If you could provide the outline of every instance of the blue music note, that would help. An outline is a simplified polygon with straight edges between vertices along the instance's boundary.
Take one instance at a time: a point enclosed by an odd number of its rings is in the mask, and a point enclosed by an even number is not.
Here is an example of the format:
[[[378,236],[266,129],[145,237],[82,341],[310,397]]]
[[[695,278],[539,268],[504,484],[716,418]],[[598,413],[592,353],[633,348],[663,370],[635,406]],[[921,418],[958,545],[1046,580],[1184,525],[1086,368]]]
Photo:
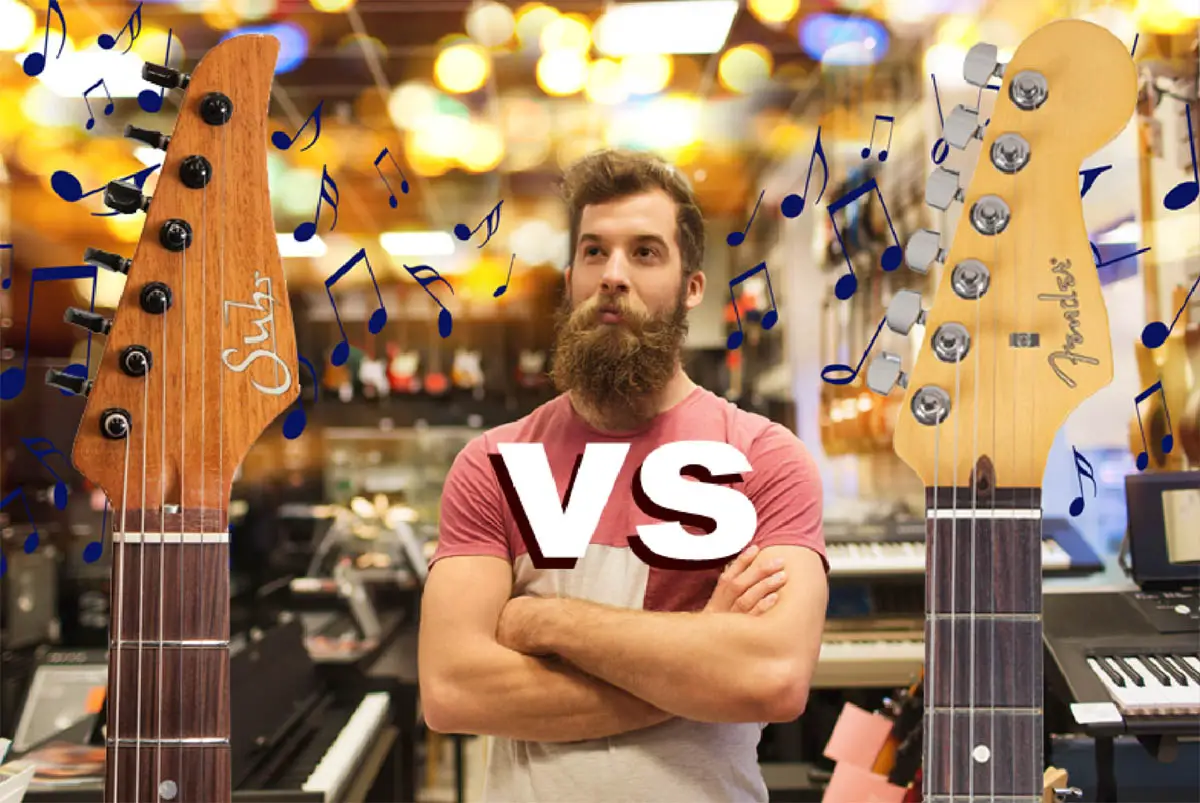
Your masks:
[[[106,116],[111,115],[114,110],[114,105],[111,95],[108,90],[103,78],[82,93],[89,113],[89,119],[85,125],[86,129],[90,130],[94,128],[95,122],[95,118],[90,105],[88,94],[98,88],[103,88],[104,92],[108,98],[108,102],[105,107],[104,113]]]
[[[1104,166],[1080,170],[1079,174],[1083,181],[1080,193],[1081,198],[1085,197],[1099,176],[1109,170],[1114,166],[1110,164]]]
[[[1143,445],[1143,449],[1136,458],[1136,464],[1139,471],[1144,471],[1148,465],[1148,448],[1139,404],[1156,393],[1160,394],[1167,426],[1167,434],[1162,437],[1161,444],[1163,454],[1169,454],[1173,448],[1173,434],[1165,392],[1160,380],[1135,397],[1135,408]]]
[[[861,157],[866,160],[870,155],[873,145],[876,127],[881,120],[889,125],[887,148],[880,150],[878,159],[881,163],[887,160],[892,138],[894,127],[894,117],[885,115],[876,115],[873,123],[871,137],[869,146],[862,149]]]
[[[349,357],[349,343],[331,288],[338,281],[361,262],[366,266],[377,296],[379,307],[372,314],[368,322],[368,329],[373,334],[378,334],[386,323],[388,317],[379,286],[364,248],[361,249],[336,271],[326,279],[325,284],[328,294],[342,338],[332,351],[330,360],[334,366],[342,366]]]
[[[12,273],[14,257],[14,248],[13,244],[0,244],[0,251],[8,250],[9,254],[8,267],[4,273],[3,277],[0,281],[0,288],[7,290],[11,287],[12,281]]]
[[[0,510],[3,510],[10,502],[19,497],[24,508],[27,518],[32,530],[31,534],[26,538],[23,547],[26,554],[30,554],[35,550],[38,545],[40,538],[37,528],[29,507],[27,498],[23,489],[19,488],[11,492],[0,501]]]
[[[1072,517],[1077,517],[1083,512],[1085,505],[1082,482],[1085,477],[1093,482],[1093,498],[1097,495],[1098,491],[1093,468],[1087,458],[1080,454],[1076,448],[1072,446],[1079,485],[1080,493],[1070,504],[1069,512]]]
[[[438,316],[438,327],[439,335],[444,339],[448,337],[452,331],[453,321],[452,315],[442,302],[437,298],[429,288],[429,285],[435,282],[441,282],[454,294],[453,286],[436,269],[426,265],[422,265],[411,267],[404,265],[405,270],[412,276],[441,309]],[[427,271],[430,273],[424,277],[417,274]]]
[[[97,267],[90,265],[51,267],[36,268],[32,271],[31,276],[26,326],[23,362],[20,367],[11,367],[0,373],[0,399],[11,400],[21,393],[25,385],[28,366],[30,334],[33,315],[35,292],[39,282],[88,278],[92,279],[92,312],[94,307],[97,278]],[[73,375],[86,377],[90,368],[91,332],[88,333],[87,366],[75,364],[67,366],[65,372]]]
[[[297,399],[297,408],[290,412],[285,419],[282,429],[285,438],[293,440],[299,437],[305,429],[307,422],[307,418],[303,406],[302,394]],[[298,358],[300,365],[307,367],[313,379],[313,405],[319,401],[319,383],[315,370],[310,361],[300,354]]]
[[[803,195],[791,194],[787,195],[781,204],[781,210],[784,216],[790,219],[798,217],[804,210],[810,182],[815,161],[819,156],[823,171],[822,187],[814,203],[819,203],[827,186],[829,175],[827,160],[821,142],[821,129],[819,125],[817,132],[805,182]]]
[[[1131,58],[1134,56],[1138,43],[1140,37],[1140,33],[1135,33],[1135,38],[1133,44],[1131,48]]]
[[[95,563],[103,555],[103,541],[107,527],[107,522],[108,504],[106,499],[104,509],[99,539],[91,542],[85,547],[83,554],[83,558],[86,563]]]
[[[320,215],[322,202],[327,201],[333,207],[334,221],[330,228],[330,232],[336,228],[338,212],[339,192],[336,184],[328,174],[327,169],[323,167],[322,183],[315,216],[313,221],[299,224],[294,231],[294,236],[297,242],[308,242],[315,234]],[[335,197],[330,197],[325,186],[331,187]]]
[[[506,277],[506,281],[494,291],[494,298],[498,298],[504,294],[508,289],[512,274],[513,266],[515,262],[515,252],[510,259],[510,266]]]
[[[1185,116],[1187,120],[1190,152],[1193,174],[1193,179],[1181,182],[1171,189],[1164,198],[1164,207],[1169,210],[1176,211],[1184,208],[1195,202],[1200,192],[1200,172],[1198,172],[1196,151],[1190,111],[1190,104],[1185,104]]]
[[[1146,348],[1153,349],[1160,347],[1165,341],[1182,314],[1183,310],[1186,309],[1192,296],[1200,283],[1200,276],[1193,284],[1180,308],[1169,327],[1160,321],[1153,321],[1144,327],[1141,337],[1141,341]]]
[[[879,199],[895,244],[887,247],[884,251],[881,260],[883,271],[894,271],[900,264],[903,254],[883,196],[876,183],[876,179],[871,178],[855,189],[850,191],[829,206],[828,210],[835,234],[842,249],[849,273],[839,278],[835,285],[835,295],[843,301],[851,297],[859,284],[834,214],[866,194],[874,191]]]
[[[137,97],[138,104],[146,113],[157,113],[163,106],[166,89],[165,87],[157,90],[147,89],[140,91]],[[163,66],[169,66],[171,43],[173,35],[173,27],[168,30],[168,39],[166,47],[166,53],[163,62]]]
[[[764,274],[771,302],[771,309],[764,313],[760,325],[763,330],[769,330],[776,324],[778,317],[777,309],[769,272],[765,261],[755,267],[744,272],[729,282],[730,294],[737,322],[737,331],[730,334],[727,339],[727,350],[737,350],[742,344],[744,337],[743,326],[734,289],[738,285],[760,272]]]
[[[1093,243],[1089,243],[1098,269],[1136,256],[1151,250],[1151,246],[1139,250],[1116,257],[1106,261],[1101,261],[1101,257],[1098,247]]]
[[[743,230],[732,232],[727,235],[727,245],[734,247],[738,246],[744,242],[747,233],[753,222],[765,193],[765,188],[760,194],[748,222]]]
[[[131,36],[128,45],[123,52],[127,54],[140,34],[142,25],[141,11],[143,3],[139,3],[127,22],[118,32],[115,37],[102,33],[98,38],[98,46],[104,50],[111,50],[126,30],[130,31]]]
[[[454,231],[456,237],[461,241],[467,242],[486,222],[487,227],[485,240],[477,247],[482,248],[491,238],[498,229],[500,218],[500,210],[504,200],[501,200],[473,230],[463,223],[456,224]]]
[[[271,138],[272,143],[277,149],[285,151],[291,147],[304,129],[310,122],[314,122],[314,135],[312,141],[305,147],[301,149],[301,153],[316,144],[321,132],[321,117],[323,105],[323,99],[293,137],[289,138],[283,131],[275,131]]]
[[[401,189],[403,194],[408,194],[409,190],[409,184],[403,172],[386,146],[377,157],[374,163],[376,169],[389,191],[389,204],[394,210],[398,205],[398,201],[390,184],[379,167],[380,163],[386,155],[401,176]]]
[[[72,203],[101,192],[106,189],[108,183],[98,188],[84,193],[77,177],[68,171],[60,170],[54,172],[51,177],[51,185],[53,190],[62,200]],[[160,168],[161,163],[116,180],[125,181],[132,179],[134,183],[139,189],[143,188],[149,176]],[[108,213],[90,213],[94,216],[112,216],[119,213],[115,210]]]
[[[939,138],[935,142],[931,150],[931,159],[935,165],[940,165],[948,158],[949,150],[949,146],[944,138]],[[932,82],[935,101],[939,116],[939,127],[944,129],[944,117],[940,101],[940,97],[935,75],[931,73],[930,77]]]
[[[48,54],[48,38],[50,30],[50,15],[53,11],[59,18],[62,30],[62,38],[58,52],[54,58],[61,57],[67,35],[67,26],[63,12],[57,0],[49,0],[46,18],[46,23],[43,48],[43,52],[29,54],[25,59],[22,66],[26,76],[36,77],[44,71]]]
[[[64,510],[68,500],[68,488],[65,482],[46,461],[46,456],[58,454],[70,466],[70,459],[49,440],[45,438],[26,438],[22,437],[21,441],[41,464],[45,468],[53,475],[56,480],[53,496],[54,505],[59,510]]]
[[[853,368],[845,364],[828,364],[821,371],[822,380],[829,384],[844,385],[851,383],[857,376],[867,356],[870,352],[886,321],[886,315],[880,322],[871,340],[862,355],[857,365]],[[847,373],[845,377],[830,378],[834,372]]]

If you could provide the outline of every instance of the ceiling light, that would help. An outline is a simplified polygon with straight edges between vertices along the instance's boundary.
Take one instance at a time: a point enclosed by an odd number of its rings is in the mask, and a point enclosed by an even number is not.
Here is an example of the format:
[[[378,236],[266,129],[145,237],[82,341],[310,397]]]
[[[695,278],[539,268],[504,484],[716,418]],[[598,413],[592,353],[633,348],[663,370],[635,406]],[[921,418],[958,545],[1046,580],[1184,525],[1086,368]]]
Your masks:
[[[429,257],[454,255],[455,245],[452,235],[446,231],[404,232],[393,231],[382,233],[379,238],[381,247],[390,255],[404,257]]]
[[[672,77],[674,64],[671,56],[662,54],[634,54],[622,58],[620,66],[620,80],[625,92],[631,95],[653,95],[665,89]]]
[[[1134,244],[1141,241],[1141,226],[1135,221],[1126,221],[1095,239],[1098,244]]]
[[[596,23],[593,34],[597,49],[608,55],[626,55],[636,53],[681,54],[710,54],[722,50],[739,5],[738,0],[677,0],[677,2],[655,2],[633,3],[612,6]]]
[[[318,234],[307,241],[301,243],[295,239],[293,231],[285,233],[277,233],[277,245],[281,258],[314,258],[324,256],[327,252],[327,246]]]
[[[557,50],[543,54],[538,60],[536,70],[537,83],[547,94],[555,96],[568,96],[580,91],[586,83],[588,72],[588,59],[583,53],[573,50]]]

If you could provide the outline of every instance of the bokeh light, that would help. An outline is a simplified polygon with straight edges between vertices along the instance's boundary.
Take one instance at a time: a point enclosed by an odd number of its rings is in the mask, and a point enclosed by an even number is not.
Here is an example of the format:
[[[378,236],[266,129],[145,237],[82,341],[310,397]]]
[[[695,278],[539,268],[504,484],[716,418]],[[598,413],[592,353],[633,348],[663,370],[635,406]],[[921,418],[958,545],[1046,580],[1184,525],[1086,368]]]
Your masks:
[[[27,6],[14,0],[0,0],[0,51],[7,52],[15,52],[25,49],[37,25],[36,14]]]
[[[575,50],[585,53],[590,49],[592,42],[588,23],[585,17],[577,14],[568,14],[553,19],[544,27],[539,37],[539,43],[543,52],[549,52],[557,50]]]
[[[787,22],[796,14],[800,6],[800,0],[749,0],[747,6],[751,14],[762,23],[775,25]]]
[[[312,7],[316,10],[321,12],[334,14],[343,12],[355,6],[356,0],[309,0]]]
[[[471,44],[460,44],[442,50],[436,58],[434,66],[434,78],[439,86],[447,91],[457,93],[467,93],[477,91],[487,79],[490,73],[490,60],[486,51],[477,45]]]
[[[612,59],[602,58],[594,61],[589,65],[586,87],[586,97],[594,103],[609,104],[615,104],[624,101],[629,94],[622,82],[621,69],[619,63]]]
[[[480,45],[486,47],[499,47],[509,42],[515,31],[515,16],[509,7],[493,0],[483,0],[474,4],[468,11],[466,17],[465,28],[469,36]]]
[[[537,83],[546,93],[553,96],[568,96],[578,92],[584,87],[588,76],[588,64],[586,56],[581,52],[573,50],[558,50],[545,53],[538,59],[536,70]]]
[[[773,60],[769,51],[761,45],[751,43],[737,46],[728,50],[721,56],[718,67],[718,77],[721,84],[729,90],[743,94],[749,93],[764,86],[770,79],[773,67]]]
[[[662,91],[669,83],[674,71],[674,61],[670,55],[660,54],[636,54],[623,57],[620,63],[620,83],[628,95],[651,95]]]
[[[515,26],[516,34],[523,50],[531,50],[538,47],[542,31],[551,22],[560,16],[559,12],[555,9],[542,3],[535,2],[526,4],[517,10],[515,17],[516,21]]]

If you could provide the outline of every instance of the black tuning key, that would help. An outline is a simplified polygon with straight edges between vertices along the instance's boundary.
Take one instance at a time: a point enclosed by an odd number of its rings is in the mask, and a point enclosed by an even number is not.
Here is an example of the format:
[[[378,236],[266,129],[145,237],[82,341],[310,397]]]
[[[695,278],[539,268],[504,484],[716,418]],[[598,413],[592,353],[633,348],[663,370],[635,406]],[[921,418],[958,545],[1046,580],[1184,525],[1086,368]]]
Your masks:
[[[132,264],[131,260],[114,253],[94,248],[86,248],[83,259],[85,263],[117,273],[127,275]]]
[[[52,369],[47,372],[46,379],[46,384],[50,386],[69,393],[86,396],[90,393],[93,382],[86,377],[73,374],[58,370]]]
[[[165,151],[169,145],[171,137],[155,130],[139,128],[132,125],[127,125],[124,132],[124,137],[136,140],[144,143],[156,149]]]
[[[100,314],[74,307],[67,307],[63,318],[66,323],[78,326],[96,334],[107,335],[111,329],[112,320]]]
[[[190,82],[190,75],[166,66],[148,63],[143,66],[142,75],[143,79],[152,84],[167,89],[186,89]]]
[[[104,203],[110,208],[124,214],[133,214],[140,211],[147,211],[151,199],[143,194],[135,185],[119,181],[112,181],[107,186],[104,196]]]

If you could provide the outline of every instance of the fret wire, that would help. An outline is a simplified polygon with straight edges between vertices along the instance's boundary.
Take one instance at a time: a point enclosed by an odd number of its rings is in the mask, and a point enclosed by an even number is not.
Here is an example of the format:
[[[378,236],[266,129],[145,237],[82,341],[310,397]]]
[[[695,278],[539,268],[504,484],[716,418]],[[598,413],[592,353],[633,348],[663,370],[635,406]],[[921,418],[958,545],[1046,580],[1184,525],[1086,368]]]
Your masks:
[[[1045,709],[1038,707],[1034,708],[1019,706],[1010,707],[1006,706],[987,706],[975,705],[974,711],[1002,712],[1006,714],[1010,713],[1016,715],[1041,715]],[[950,714],[961,716],[970,716],[965,706],[948,707],[944,706],[930,706],[928,710],[932,713],[944,716]]]
[[[122,737],[118,739],[108,738],[106,744],[119,748],[136,748],[142,745],[186,746],[190,745],[209,746],[227,746],[231,743],[228,737],[198,737],[164,738],[159,739],[151,738],[138,738]]]
[[[943,509],[935,511],[931,509],[927,511],[927,519],[984,520],[1009,520],[1013,519],[1022,520],[1038,520],[1043,518],[1043,511],[1039,509],[960,509]]]
[[[926,620],[961,620],[965,621],[978,620],[992,620],[1038,622],[1043,618],[1041,614],[1019,613],[937,613],[927,612],[925,616]]]
[[[135,544],[139,543],[200,545],[229,543],[229,532],[198,533],[160,532],[113,532],[113,540],[118,543],[124,543]]]
[[[203,649],[228,649],[231,643],[226,640],[210,640],[195,639],[191,640],[131,640],[109,641],[110,647],[173,647]]]

